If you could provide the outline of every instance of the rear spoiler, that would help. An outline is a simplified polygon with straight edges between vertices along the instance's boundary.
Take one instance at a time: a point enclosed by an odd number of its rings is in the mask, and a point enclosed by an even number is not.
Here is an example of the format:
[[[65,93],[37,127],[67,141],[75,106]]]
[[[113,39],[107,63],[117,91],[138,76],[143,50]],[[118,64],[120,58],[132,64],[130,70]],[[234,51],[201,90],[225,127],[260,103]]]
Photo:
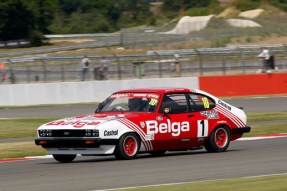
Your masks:
[[[238,108],[242,110],[243,110],[243,107],[236,107]]]

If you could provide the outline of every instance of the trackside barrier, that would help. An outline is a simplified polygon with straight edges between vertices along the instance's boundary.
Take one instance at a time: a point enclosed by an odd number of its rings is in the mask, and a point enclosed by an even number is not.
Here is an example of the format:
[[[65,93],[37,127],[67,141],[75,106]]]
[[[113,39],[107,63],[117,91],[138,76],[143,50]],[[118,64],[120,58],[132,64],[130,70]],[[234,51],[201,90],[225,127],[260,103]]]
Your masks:
[[[100,102],[116,91],[125,89],[161,87],[184,87],[192,89],[198,89],[198,77],[185,77],[183,78],[165,78],[125,80],[109,81],[99,81],[77,82],[48,83],[30,84],[0,85],[0,106],[15,106],[49,104],[83,103],[86,102]]]
[[[244,75],[240,75],[218,76],[213,76],[199,77],[199,88],[204,91],[216,96],[238,96],[257,95],[278,94],[282,94],[287,93],[287,73],[276,74],[266,74]]]

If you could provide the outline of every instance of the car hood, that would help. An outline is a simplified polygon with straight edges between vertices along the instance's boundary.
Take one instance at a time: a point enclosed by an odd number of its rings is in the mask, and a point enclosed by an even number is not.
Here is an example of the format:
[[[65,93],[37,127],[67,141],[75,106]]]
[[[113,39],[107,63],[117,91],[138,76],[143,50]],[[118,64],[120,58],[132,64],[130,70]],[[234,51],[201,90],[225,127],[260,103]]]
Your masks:
[[[125,113],[111,114],[101,113],[99,114],[95,114],[82,116],[67,118],[61,119],[47,123],[39,127],[39,129],[82,129],[80,128],[87,129],[93,129],[101,124],[102,124],[109,121],[117,120],[123,118],[128,118],[141,116],[144,114],[142,113],[138,114],[132,113]]]

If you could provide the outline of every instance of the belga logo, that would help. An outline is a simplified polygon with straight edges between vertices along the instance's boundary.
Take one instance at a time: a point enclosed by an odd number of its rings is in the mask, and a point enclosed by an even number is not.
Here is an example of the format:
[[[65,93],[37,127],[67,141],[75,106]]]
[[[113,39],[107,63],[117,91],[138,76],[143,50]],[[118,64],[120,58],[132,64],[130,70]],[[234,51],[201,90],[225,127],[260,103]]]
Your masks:
[[[158,122],[154,120],[146,121],[147,130],[147,134],[151,134],[164,133],[162,134],[168,133],[172,133],[172,136],[179,136],[181,132],[186,132],[190,131],[190,127],[189,122],[186,121],[182,122],[175,122],[171,123],[169,119],[167,119],[167,123],[162,123],[158,124]]]

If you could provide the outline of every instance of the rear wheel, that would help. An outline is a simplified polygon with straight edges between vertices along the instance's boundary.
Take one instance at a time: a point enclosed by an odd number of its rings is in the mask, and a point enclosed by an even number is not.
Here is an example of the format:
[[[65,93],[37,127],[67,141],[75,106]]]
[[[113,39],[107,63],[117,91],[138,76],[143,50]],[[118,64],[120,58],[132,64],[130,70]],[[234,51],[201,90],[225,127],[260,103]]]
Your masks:
[[[132,159],[136,158],[137,154],[138,154],[139,146],[139,140],[137,136],[133,133],[127,133],[121,137],[117,146],[114,154],[117,159]]]
[[[73,161],[76,157],[76,155],[53,155],[54,159],[60,162],[64,163],[68,163]]]
[[[205,144],[205,149],[209,152],[224,152],[228,148],[230,141],[230,132],[228,127],[224,126],[223,126],[215,129],[211,134],[209,138]]]

